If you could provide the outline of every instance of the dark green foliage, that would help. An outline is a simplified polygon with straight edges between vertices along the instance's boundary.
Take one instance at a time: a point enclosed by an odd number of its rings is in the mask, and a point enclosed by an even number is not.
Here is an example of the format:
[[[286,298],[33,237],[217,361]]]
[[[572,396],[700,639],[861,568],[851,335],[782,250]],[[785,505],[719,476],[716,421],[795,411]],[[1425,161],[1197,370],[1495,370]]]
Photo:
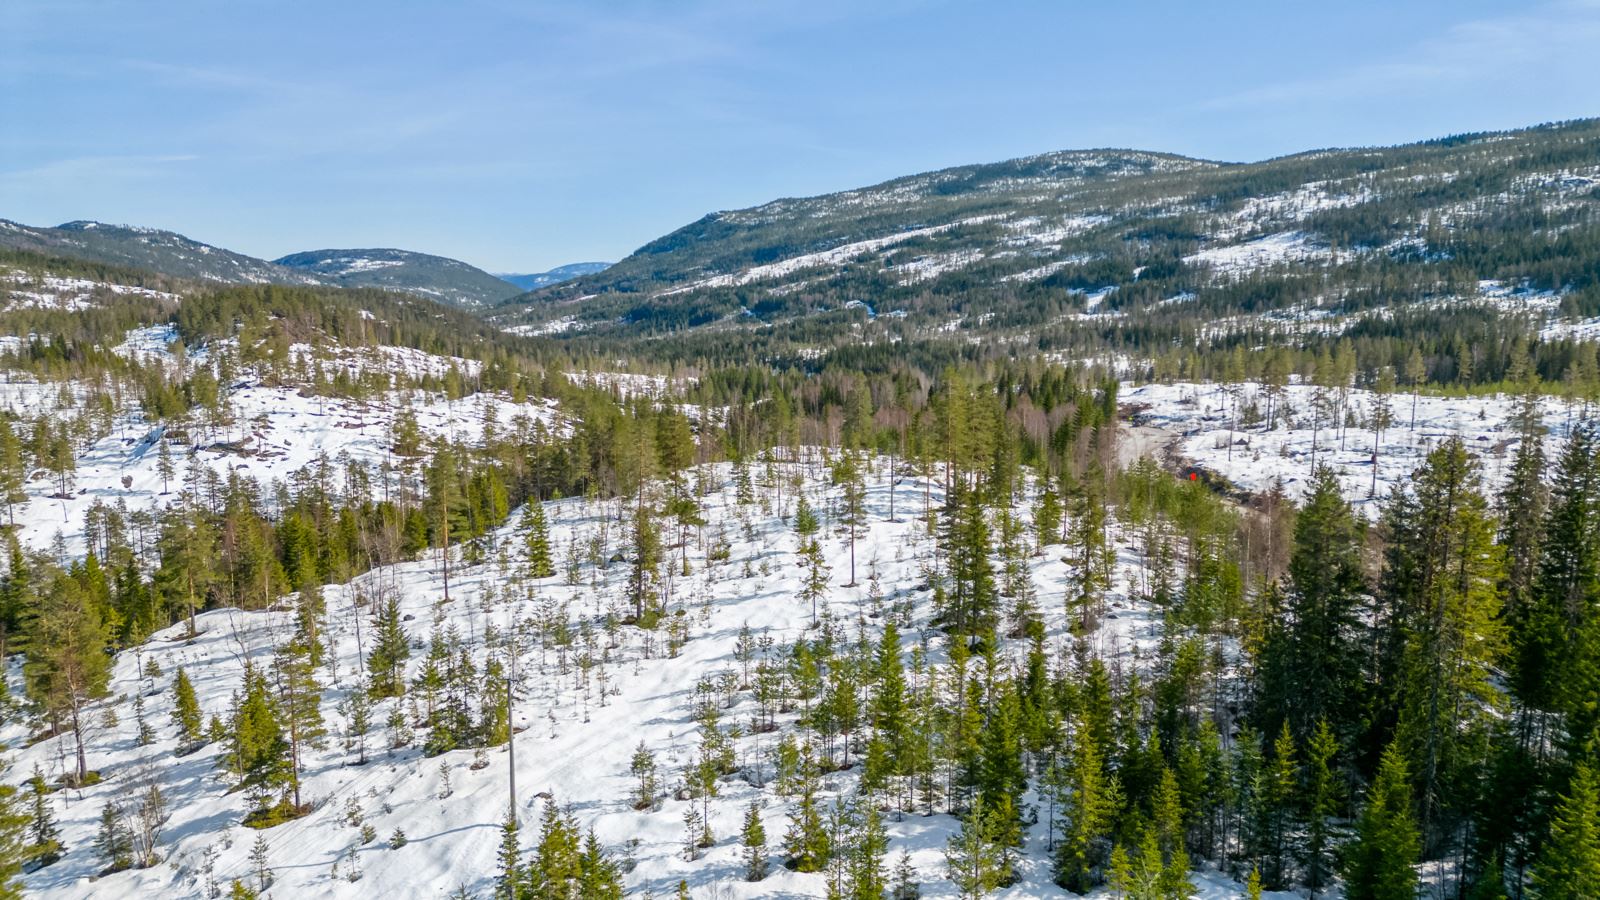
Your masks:
[[[1413,868],[1420,850],[1420,837],[1412,812],[1410,778],[1402,751],[1392,746],[1385,753],[1375,782],[1369,791],[1356,827],[1355,839],[1347,852],[1344,870],[1347,897],[1351,900],[1415,900],[1418,876]]]

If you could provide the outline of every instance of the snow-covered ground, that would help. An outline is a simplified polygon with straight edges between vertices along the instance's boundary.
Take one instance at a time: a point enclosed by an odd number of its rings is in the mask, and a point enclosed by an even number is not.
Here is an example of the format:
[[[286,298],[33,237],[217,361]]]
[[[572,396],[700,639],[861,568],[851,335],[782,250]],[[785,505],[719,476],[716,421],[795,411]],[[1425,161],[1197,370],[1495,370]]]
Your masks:
[[[675,577],[672,591],[690,626],[682,654],[668,657],[660,634],[620,628],[614,641],[599,623],[624,605],[625,564],[581,568],[579,584],[543,578],[532,592],[513,592],[501,563],[453,564],[447,602],[437,553],[326,588],[328,668],[323,706],[330,737],[306,756],[303,793],[317,808],[305,818],[264,831],[276,897],[441,897],[463,885],[480,898],[488,893],[507,795],[509,756],[500,747],[476,770],[472,749],[426,760],[415,746],[386,753],[388,700],[373,709],[369,763],[355,766],[340,705],[361,682],[357,629],[371,629],[365,599],[393,592],[401,601],[416,674],[431,629],[453,629],[481,666],[491,631],[521,635],[515,717],[519,815],[533,823],[548,791],[627,864],[629,890],[665,897],[682,877],[697,897],[821,897],[826,879],[775,867],[763,883],[744,883],[737,836],[745,808],[759,799],[775,862],[790,806],[767,786],[776,734],[747,734],[737,740],[739,761],[755,778],[725,778],[710,809],[717,844],[692,863],[681,855],[685,802],[668,798],[658,812],[635,812],[628,801],[630,757],[641,740],[656,753],[665,790],[673,790],[698,744],[691,708],[698,681],[736,670],[735,648],[742,625],[782,646],[812,632],[810,609],[801,603],[797,541],[784,517],[793,500],[764,489],[756,505],[734,501],[727,466],[716,466],[705,507],[706,540],[727,539],[731,558],[712,563],[694,536],[686,549],[692,574]],[[247,660],[263,664],[292,627],[289,612],[216,610],[200,615],[201,636],[186,641],[182,624],[116,659],[110,696],[90,710],[89,763],[106,781],[51,795],[69,853],[58,863],[28,876],[29,888],[42,897],[207,897],[212,886],[250,875],[255,832],[240,825],[247,802],[218,775],[216,745],[179,759],[169,715],[172,677],[181,665],[194,681],[206,716],[225,716]],[[505,427],[519,414],[555,422],[555,409],[483,395],[460,400],[391,394],[366,404],[304,395],[250,382],[232,393],[234,424],[212,434],[192,459],[220,471],[234,469],[270,484],[326,455],[377,463],[387,457],[393,417],[407,398],[424,432],[475,441],[490,417]],[[1294,427],[1242,427],[1227,440],[1235,403],[1267,403],[1257,385],[1126,384],[1118,399],[1136,418],[1124,444],[1125,461],[1147,454],[1200,464],[1246,489],[1263,490],[1279,479],[1296,496],[1310,474],[1312,387],[1292,384],[1284,393]],[[876,572],[885,600],[910,604],[906,648],[925,638],[933,663],[945,659],[924,585],[935,547],[916,514],[942,499],[938,482],[901,477],[890,522],[887,464],[876,459],[869,477],[869,523],[856,551],[859,587],[849,587],[849,544],[836,527],[825,530],[824,546],[831,572],[828,608],[847,632],[877,636],[882,621],[863,617],[869,575]],[[156,431],[134,413],[80,456],[72,499],[54,499],[50,478],[33,481],[18,517],[25,540],[41,547],[62,530],[70,553],[81,552],[82,515],[96,499],[140,509],[167,503],[156,467]],[[1395,420],[1381,446],[1378,497],[1403,480],[1431,446],[1457,433],[1480,458],[1487,481],[1498,482],[1515,451],[1514,398],[1418,398],[1414,431],[1409,393],[1392,396]],[[170,808],[157,867],[99,878],[93,839],[105,803],[126,800],[151,781],[160,785]],[[1101,655],[1138,666],[1160,639],[1160,616],[1132,598],[1146,566],[1132,541],[1114,527],[1117,563],[1107,619],[1086,640]],[[928,899],[956,896],[944,879],[943,848],[958,824],[950,816],[888,815],[889,863],[908,850]],[[1371,431],[1352,425],[1341,434],[1325,424],[1316,433],[1318,460],[1335,466],[1352,498],[1371,514]],[[620,506],[576,499],[547,504],[556,556],[608,529],[606,556],[621,543]],[[70,735],[34,742],[24,722],[0,727],[16,782],[39,766],[52,779],[72,766]],[[1070,572],[1057,552],[1028,561],[1052,646],[1072,640],[1062,602]],[[1029,831],[1018,884],[994,895],[1012,900],[1071,896],[1051,883],[1042,822]],[[0,406],[35,415],[59,409],[79,393],[70,386],[0,383]],[[652,397],[671,392],[674,382],[654,376],[592,371],[574,379]],[[574,623],[575,643],[565,650],[540,644],[535,623],[559,615]],[[1243,887],[1217,872],[1193,875],[1202,900],[1241,897]],[[1553,398],[1542,406],[1555,453],[1577,412]],[[165,354],[170,332],[146,330],[130,335],[124,352]],[[159,740],[138,747],[132,699],[138,694]],[[754,701],[743,691],[722,721],[743,724],[753,715]],[[353,801],[379,837],[366,845],[346,814]],[[826,776],[824,798],[851,793],[853,772]],[[521,534],[508,525],[494,535],[513,560],[520,556]],[[1375,397],[1351,390],[1348,412],[1364,423]],[[409,837],[404,847],[390,850],[386,839],[399,827]],[[139,674],[152,658],[163,673],[154,679]],[[828,494],[814,493],[812,503],[826,515]],[[806,483],[824,484],[825,474],[812,468]],[[424,370],[454,361],[416,360]],[[175,452],[180,477],[189,459]]]
[[[1267,430],[1260,424],[1232,428],[1236,401],[1244,408],[1254,402],[1264,413],[1269,399],[1262,385],[1177,384],[1124,385],[1118,402],[1136,412],[1135,422],[1168,437],[1162,450],[1174,461],[1188,461],[1223,476],[1236,485],[1252,492],[1267,490],[1279,479],[1290,496],[1298,498],[1309,481],[1314,447],[1316,463],[1334,467],[1348,496],[1371,515],[1394,485],[1406,482],[1428,452],[1452,436],[1460,436],[1477,459],[1488,487],[1498,485],[1507,473],[1519,442],[1513,418],[1519,399],[1502,395],[1460,398],[1422,395],[1416,398],[1415,428],[1412,424],[1412,394],[1401,392],[1388,397],[1394,418],[1379,447],[1375,498],[1370,496],[1373,486],[1373,434],[1369,425],[1375,398],[1371,391],[1350,389],[1346,402],[1349,412],[1359,424],[1335,429],[1324,414],[1320,427],[1314,427],[1312,410],[1315,387],[1291,384],[1283,392],[1294,423]],[[1582,409],[1555,398],[1545,398],[1540,405],[1547,431],[1546,454],[1553,459]]]
[[[119,417],[109,434],[78,453],[69,498],[59,498],[60,482],[40,469],[25,485],[29,500],[16,511],[20,538],[30,546],[45,548],[60,533],[70,554],[81,554],[84,515],[96,502],[135,510],[159,507],[175,502],[189,466],[197,463],[224,475],[231,470],[266,485],[285,479],[323,456],[336,464],[345,458],[374,467],[391,458],[393,420],[403,407],[410,407],[423,434],[472,443],[481,439],[486,421],[510,429],[519,416],[553,425],[558,420],[554,406],[546,401],[514,402],[504,395],[480,394],[457,400],[418,392],[391,392],[367,402],[307,395],[293,388],[247,380],[228,394],[232,423],[218,428],[194,427],[191,435],[199,446],[175,445],[170,448],[176,475],[164,485],[158,471],[158,444],[164,429],[145,420],[137,410]],[[0,408],[33,418],[46,413],[72,414],[68,400],[82,396],[75,386],[20,382],[0,383]],[[155,357],[163,354],[170,334],[160,329],[140,329],[118,350]],[[466,363],[395,348],[384,348],[400,365],[438,374],[453,364]]]
[[[19,270],[0,270],[0,308],[13,309],[27,308],[78,311],[93,307],[97,296],[135,295],[175,303],[180,299],[176,295],[144,288],[78,278],[47,275],[35,277]]]
[[[355,606],[357,596],[397,592],[416,649],[433,625],[454,630],[481,662],[489,628],[521,634],[516,709],[517,810],[525,823],[534,821],[549,791],[628,865],[628,888],[667,896],[681,877],[696,897],[822,897],[826,890],[824,875],[792,873],[777,865],[763,883],[744,883],[737,835],[746,806],[759,799],[774,856],[787,823],[788,804],[771,791],[738,777],[723,779],[710,813],[717,844],[692,864],[681,855],[685,802],[668,798],[658,812],[635,812],[629,802],[629,759],[640,740],[654,751],[668,790],[698,746],[691,708],[698,680],[737,670],[735,647],[741,625],[782,645],[809,633],[811,610],[801,603],[797,540],[774,506],[738,505],[726,488],[707,498],[707,520],[722,524],[732,549],[729,561],[710,564],[690,538],[691,575],[677,579],[672,591],[689,621],[689,640],[679,656],[645,652],[640,632],[623,628],[614,646],[600,630],[584,630],[564,662],[558,648],[538,645],[531,622],[559,613],[585,624],[622,605],[627,566],[583,570],[578,586],[553,576],[525,594],[505,590],[507,574],[494,563],[453,570],[447,602],[436,556],[369,573],[348,586],[327,588],[326,644],[333,659],[322,710],[331,730],[325,746],[306,755],[303,794],[318,806],[307,817],[264,831],[277,897],[440,897],[460,886],[485,897],[495,871],[499,826],[507,807],[508,755],[502,747],[487,753],[487,766],[474,770],[471,749],[424,760],[415,746],[387,754],[381,724],[367,737],[372,759],[362,767],[340,741],[346,727],[337,705],[360,682],[356,622],[371,614]],[[178,759],[168,716],[172,678],[181,665],[193,679],[206,716],[225,714],[247,659],[261,665],[291,627],[289,612],[216,610],[200,616],[201,636],[186,642],[182,624],[117,658],[110,698],[93,709],[88,764],[106,777],[101,784],[51,795],[69,851],[61,861],[28,877],[29,888],[45,897],[205,897],[211,885],[249,876],[255,832],[240,825],[247,804],[218,778],[216,745]],[[918,517],[925,495],[939,503],[938,487],[904,478],[897,491],[898,522],[888,521],[889,483],[880,460],[869,478],[871,522],[857,549],[860,587],[848,587],[849,546],[832,528],[823,541],[832,573],[827,608],[851,635],[859,625],[875,636],[880,622],[862,617],[869,573],[876,572],[886,599],[912,605],[906,647],[927,636],[933,662],[943,661],[942,642],[928,631],[931,595],[919,587],[934,547]],[[104,804],[132,796],[148,779],[159,783],[172,812],[161,837],[162,864],[97,879],[92,839]],[[951,816],[888,815],[890,865],[907,849],[929,899],[956,896],[944,877],[944,843],[957,827]],[[1125,600],[1138,557],[1128,543],[1119,543],[1119,576],[1106,625],[1090,639],[1100,653],[1125,658],[1159,639],[1159,617]],[[554,548],[593,534],[608,515],[615,533],[619,506],[572,500],[548,504]],[[38,765],[51,777],[70,766],[70,737],[51,738],[26,747],[27,730],[13,723],[0,736],[15,748],[13,778]],[[1068,570],[1055,553],[1030,561],[1052,643],[1068,639],[1062,593]],[[1029,831],[1021,883],[994,895],[1003,898],[1070,897],[1050,882],[1042,823]],[[738,759],[767,780],[776,734],[738,738]],[[1242,887],[1219,874],[1195,875],[1204,900],[1242,896]],[[160,739],[139,748],[131,702],[138,693]],[[742,723],[755,712],[749,692],[740,692],[723,723]],[[354,802],[379,838],[364,846],[346,811]],[[825,777],[824,798],[851,791],[853,773]],[[409,837],[404,847],[391,850],[385,840],[398,827]],[[514,545],[520,536],[512,525],[497,531],[496,541]],[[153,680],[139,674],[152,658],[163,672]],[[393,701],[382,701],[371,718],[382,724]],[[103,712],[113,706],[119,721],[108,725]],[[715,478],[725,485],[730,471],[722,465]]]

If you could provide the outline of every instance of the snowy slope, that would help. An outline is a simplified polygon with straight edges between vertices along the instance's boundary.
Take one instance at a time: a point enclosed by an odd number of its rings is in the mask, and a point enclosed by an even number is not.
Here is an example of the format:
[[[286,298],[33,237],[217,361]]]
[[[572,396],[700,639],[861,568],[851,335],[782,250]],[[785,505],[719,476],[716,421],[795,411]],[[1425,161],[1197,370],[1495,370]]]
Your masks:
[[[232,470],[266,485],[283,480],[322,457],[337,464],[346,458],[374,467],[390,458],[392,423],[402,407],[410,407],[423,434],[473,442],[480,438],[486,420],[508,426],[520,416],[553,425],[557,417],[554,407],[544,402],[515,403],[506,397],[483,394],[459,400],[415,392],[393,392],[368,402],[313,396],[292,387],[269,385],[249,376],[229,394],[234,424],[213,430],[197,429],[199,447],[172,447],[175,477],[164,486],[158,471],[158,445],[163,428],[146,420],[137,407],[118,418],[110,434],[78,454],[70,498],[60,498],[58,482],[40,469],[25,487],[30,499],[18,511],[19,536],[27,545],[44,548],[60,533],[70,554],[81,555],[84,515],[96,502],[135,510],[159,507],[175,502],[189,466],[203,465],[223,475]],[[403,348],[385,347],[366,353],[343,353],[340,363],[353,372],[365,365],[416,375],[441,375],[452,368],[468,376],[476,370],[476,361],[435,356]],[[0,409],[34,417],[46,413],[70,414],[72,401],[82,393],[76,386],[34,383],[13,377],[0,384]],[[148,360],[173,360],[167,347],[177,336],[168,325],[133,330],[116,351]]]
[[[708,499],[707,520],[723,524],[733,549],[729,561],[710,565],[691,538],[691,573],[673,586],[689,617],[689,642],[676,659],[645,650],[642,633],[624,627],[615,647],[598,630],[579,640],[565,666],[558,650],[523,638],[515,712],[518,810],[526,822],[541,809],[538,792],[550,791],[629,866],[629,889],[664,895],[683,877],[697,897],[821,897],[825,878],[775,868],[767,880],[754,885],[739,880],[738,825],[748,802],[761,798],[769,838],[775,845],[785,829],[787,804],[768,787],[726,778],[711,809],[718,844],[693,864],[681,857],[683,802],[669,799],[658,812],[635,812],[628,803],[630,755],[641,740],[654,750],[668,786],[697,746],[690,706],[698,679],[737,669],[733,649],[741,624],[786,643],[809,632],[810,610],[800,603],[796,540],[774,506],[738,505],[725,487]],[[398,593],[413,641],[425,638],[432,623],[455,628],[480,661],[489,627],[531,636],[529,618],[559,611],[582,624],[621,603],[626,566],[583,570],[580,585],[545,578],[531,596],[509,596],[496,563],[454,569],[446,603],[436,553],[427,559],[371,572],[348,587],[329,587],[326,641],[336,661],[322,707],[332,734],[306,761],[305,794],[319,805],[309,816],[266,831],[275,897],[439,897],[461,886],[484,897],[496,867],[497,826],[507,806],[508,757],[502,748],[487,753],[488,767],[472,770],[472,750],[424,760],[414,746],[388,754],[377,748],[365,767],[339,741],[344,724],[336,706],[359,682],[356,597]],[[186,667],[207,715],[224,713],[247,659],[262,662],[290,628],[288,613],[217,610],[200,616],[201,637],[184,642],[182,625],[157,635],[140,651],[118,656],[111,698],[94,712],[116,706],[119,722],[91,733],[89,763],[107,776],[103,784],[52,795],[70,853],[61,861],[28,877],[29,887],[44,897],[206,897],[211,885],[248,875],[254,832],[240,826],[246,802],[217,779],[215,746],[175,761],[168,694],[176,667]],[[934,662],[943,659],[942,641],[927,631],[930,594],[916,589],[934,546],[916,517],[926,497],[939,503],[938,487],[905,477],[896,491],[900,522],[888,522],[889,482],[881,459],[869,477],[871,524],[857,551],[861,586],[847,589],[849,545],[835,529],[823,540],[832,572],[829,608],[850,634],[860,625],[875,636],[881,622],[863,616],[868,572],[877,571],[887,600],[911,602],[907,644],[926,636]],[[171,805],[160,866],[94,879],[97,863],[90,848],[101,806],[128,794],[149,777],[159,782]],[[948,815],[889,817],[890,861],[908,849],[929,899],[955,896],[943,879],[943,846],[956,824]],[[1157,640],[1159,618],[1125,601],[1136,560],[1128,544],[1120,545],[1120,580],[1110,599],[1114,614],[1091,641],[1099,652],[1128,659]],[[594,534],[602,520],[625,511],[617,504],[571,500],[548,504],[555,548]],[[1069,897],[1050,883],[1041,824],[1030,832],[1022,882],[996,895],[1004,898]],[[70,764],[66,737],[42,741],[15,753],[13,778],[39,764],[49,776]],[[1049,553],[1033,561],[1032,576],[1042,599],[1061,594],[1067,567]],[[764,780],[772,774],[766,758],[776,734],[739,738],[739,755]],[[160,740],[137,748],[130,697],[141,691]],[[1240,896],[1243,889],[1219,875],[1198,876],[1205,900]],[[367,846],[344,818],[352,797],[380,838]],[[1059,603],[1043,602],[1051,642],[1066,638],[1065,612]],[[849,791],[854,774],[847,771],[824,778],[825,798]],[[723,722],[741,722],[753,714],[754,701],[743,691]],[[163,669],[160,678],[142,679],[138,673],[151,657]],[[27,733],[13,724],[0,737],[20,747]],[[393,850],[383,841],[401,827],[410,843]],[[514,526],[497,532],[498,543],[517,540]],[[380,724],[394,701],[383,701],[372,716]],[[375,727],[367,744],[381,749],[385,736]],[[728,468],[718,467],[715,479],[726,486]],[[586,652],[593,665],[570,664]]]
[[[698,897],[824,897],[825,877],[774,868],[765,882],[744,883],[737,834],[748,803],[760,801],[775,863],[790,806],[768,783],[777,734],[747,734],[736,741],[747,776],[724,778],[710,812],[718,843],[693,863],[681,855],[685,801],[667,799],[657,812],[636,812],[628,801],[630,756],[641,740],[656,754],[665,789],[674,789],[698,742],[691,708],[699,680],[738,670],[734,651],[741,625],[784,645],[813,632],[810,610],[801,603],[798,543],[787,520],[794,498],[766,491],[756,504],[737,503],[725,464],[708,472],[716,491],[704,501],[708,529],[667,554],[674,565],[685,548],[691,574],[673,578],[672,595],[688,622],[688,641],[678,657],[667,656],[663,634],[621,627],[612,641],[600,622],[625,606],[626,564],[581,565],[576,585],[557,575],[526,594],[507,591],[509,573],[492,549],[483,565],[452,564],[448,602],[437,552],[327,588],[326,642],[331,656],[322,708],[330,736],[306,758],[304,792],[316,811],[265,832],[276,897],[441,897],[462,886],[480,898],[488,893],[507,794],[509,755],[499,747],[477,769],[472,749],[424,759],[416,745],[388,752],[384,722],[397,700],[377,703],[366,740],[372,759],[357,766],[341,704],[362,681],[358,628],[370,632],[371,600],[394,594],[403,605],[415,676],[430,631],[453,629],[480,666],[496,648],[489,635],[519,634],[515,720],[519,816],[530,823],[550,793],[625,862],[630,891],[668,896],[681,877]],[[187,641],[181,624],[118,656],[109,698],[92,709],[88,764],[106,777],[101,784],[51,795],[69,854],[26,880],[36,895],[51,898],[202,897],[253,870],[249,857],[257,833],[240,825],[247,803],[218,773],[216,745],[179,759],[169,715],[172,677],[181,665],[194,681],[206,716],[225,715],[247,660],[263,665],[293,627],[286,603],[279,611],[214,610],[199,616],[201,636]],[[1279,479],[1295,494],[1310,470],[1310,387],[1287,388],[1295,427],[1240,429],[1230,460],[1226,440],[1233,403],[1260,400],[1258,385],[1126,385],[1118,399],[1135,417],[1125,441],[1125,459],[1148,453],[1203,466],[1252,491]],[[932,663],[945,660],[943,638],[931,629],[931,594],[922,588],[935,548],[918,514],[943,500],[938,476],[928,483],[901,472],[892,522],[887,461],[876,459],[868,476],[870,521],[856,551],[860,586],[849,588],[849,544],[836,523],[825,523],[823,544],[831,571],[828,610],[846,634],[877,638],[883,621],[865,615],[869,574],[876,573],[886,601],[907,603],[906,648],[926,639]],[[265,482],[283,478],[323,453],[382,461],[399,395],[368,404],[324,400],[254,383],[235,392],[238,426],[216,440],[249,440],[254,456],[206,448],[194,457],[202,466],[238,468]],[[33,484],[20,516],[28,542],[40,547],[62,529],[74,553],[83,512],[96,498],[135,507],[164,504],[148,427],[134,414],[79,459],[78,497],[49,500],[49,480]],[[1379,492],[1402,480],[1431,444],[1460,433],[1495,481],[1513,452],[1510,398],[1418,398],[1416,432],[1409,428],[1409,395],[1394,396],[1396,420],[1383,445]],[[158,783],[170,804],[158,866],[98,878],[92,844],[102,807]],[[1161,636],[1160,615],[1131,597],[1147,567],[1130,536],[1113,527],[1118,566],[1105,621],[1087,640],[1092,651],[1127,666],[1145,666]],[[943,877],[945,841],[958,827],[950,816],[886,815],[891,863],[908,850],[929,899],[956,896]],[[605,534],[603,558],[621,547],[626,504],[575,499],[546,504],[556,556]],[[502,424],[519,414],[557,421],[556,410],[489,397],[455,401],[409,397],[424,430],[471,439],[481,431],[486,407]],[[1348,491],[1369,513],[1370,432],[1352,426],[1343,437],[1323,426],[1318,457],[1339,468]],[[16,782],[38,767],[52,779],[72,766],[70,734],[33,743],[24,723],[0,728]],[[1058,551],[1028,562],[1052,645],[1072,640],[1061,598],[1071,580]],[[1043,823],[1029,831],[1019,884],[994,895],[1003,898],[1071,897],[1050,882]],[[0,404],[40,413],[62,402],[57,385],[0,385]],[[627,392],[656,393],[667,384],[640,376],[590,372],[585,378]],[[1193,875],[1203,900],[1243,896],[1242,887],[1216,872]],[[541,644],[536,621],[566,617],[577,639],[567,648]],[[1544,408],[1555,451],[1574,413],[1553,399]],[[166,353],[167,333],[130,333],[125,352]],[[824,801],[853,793],[853,770],[824,776]],[[158,741],[138,747],[133,698],[140,695]],[[724,724],[748,722],[756,706],[748,690],[723,711]],[[494,533],[510,560],[519,559],[522,534],[511,524]],[[346,817],[352,801],[379,837],[367,845]],[[779,468],[804,472],[807,485],[827,483],[814,458]],[[1353,390],[1348,403],[1356,420],[1365,418],[1372,395]],[[731,545],[727,561],[711,562],[704,549],[721,537]],[[812,488],[811,504],[825,514],[837,489]],[[386,843],[397,828],[410,840],[397,850]],[[153,658],[163,673],[152,679],[139,674]],[[429,368],[456,362],[429,357],[412,362]]]
[[[1317,429],[1310,411],[1315,388],[1295,383],[1285,388],[1288,406],[1293,412],[1293,425],[1267,430],[1261,425],[1233,427],[1235,403],[1266,405],[1266,391],[1261,385],[1178,384],[1125,385],[1118,402],[1133,413],[1134,424],[1144,427],[1148,448],[1165,454],[1172,463],[1192,463],[1223,476],[1228,482],[1251,492],[1265,491],[1280,480],[1289,496],[1298,499],[1310,479],[1314,446],[1316,464],[1334,467],[1349,499],[1371,516],[1392,487],[1406,483],[1429,451],[1448,438],[1460,436],[1477,458],[1487,486],[1494,487],[1506,477],[1519,442],[1513,419],[1518,399],[1502,395],[1461,398],[1421,395],[1416,398],[1415,428],[1412,424],[1412,395],[1400,392],[1389,397],[1394,418],[1379,448],[1375,495],[1373,491],[1373,433],[1369,427],[1375,397],[1371,391],[1351,389],[1346,405],[1359,424],[1336,431],[1325,417]],[[1579,405],[1548,397],[1541,401],[1546,455],[1554,460],[1564,438],[1583,412]]]

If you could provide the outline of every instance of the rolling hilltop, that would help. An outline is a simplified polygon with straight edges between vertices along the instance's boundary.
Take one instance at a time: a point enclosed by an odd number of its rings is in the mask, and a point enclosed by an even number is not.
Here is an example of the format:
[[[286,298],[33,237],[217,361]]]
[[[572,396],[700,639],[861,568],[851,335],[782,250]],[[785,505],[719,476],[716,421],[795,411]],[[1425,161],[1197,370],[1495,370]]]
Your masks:
[[[452,305],[471,308],[489,305],[517,292],[515,287],[464,262],[432,255],[392,249],[304,251],[269,261],[222,249],[167,230],[77,220],[55,227],[33,227],[0,219],[0,248],[96,263],[197,282],[383,288],[407,292]]]
[[[1217,343],[1361,328],[1374,311],[1447,300],[1494,307],[1497,316],[1531,312],[1539,329],[1551,318],[1600,315],[1600,121],[1584,120],[1502,133],[1464,135],[1395,147],[1321,150],[1254,163],[1222,163],[1125,150],[1063,152],[922,174],[850,191],[712,214],[649,243],[605,271],[518,296],[494,312],[502,324],[574,338],[676,336],[671,353],[815,351],[868,339],[919,341],[998,337],[1043,349],[1090,345],[1117,350],[1170,341]]]

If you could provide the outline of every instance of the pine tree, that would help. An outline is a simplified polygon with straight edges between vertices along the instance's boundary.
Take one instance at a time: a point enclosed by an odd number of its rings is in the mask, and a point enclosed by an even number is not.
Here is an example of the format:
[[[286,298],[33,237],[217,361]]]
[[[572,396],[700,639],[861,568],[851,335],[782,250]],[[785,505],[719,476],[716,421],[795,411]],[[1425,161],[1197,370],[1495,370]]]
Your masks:
[[[753,802],[747,810],[742,833],[742,842],[744,849],[745,877],[746,881],[760,881],[766,877],[768,866],[766,836],[761,817],[759,803]]]
[[[910,854],[908,850],[903,850],[896,866],[893,887],[889,895],[889,900],[920,900],[920,884],[917,880],[915,871],[910,860]]]
[[[1567,791],[1559,798],[1551,819],[1548,839],[1532,869],[1532,880],[1538,900],[1572,900],[1600,897],[1600,781],[1587,765],[1580,764],[1575,769]]]
[[[6,503],[9,523],[15,524],[15,506],[27,501],[25,487],[27,474],[21,441],[9,419],[0,416],[0,498]]]
[[[41,591],[28,653],[23,668],[29,696],[42,705],[52,723],[67,725],[73,731],[76,753],[76,779],[81,783],[88,775],[84,736],[88,701],[104,696],[109,686],[111,657],[106,651],[109,635],[100,604],[71,574],[56,569],[50,572],[45,589]]]
[[[1418,879],[1413,865],[1419,853],[1420,837],[1413,817],[1410,779],[1403,752],[1392,744],[1385,752],[1376,778],[1356,826],[1355,838],[1346,855],[1344,870],[1347,900],[1415,900]]]
[[[840,522],[848,527],[850,546],[850,578],[845,587],[853,587],[856,583],[856,543],[860,527],[865,524],[865,482],[862,474],[860,462],[853,451],[846,451],[840,455],[832,470],[833,483],[842,489],[842,502],[840,508]]]
[[[651,511],[641,502],[635,511],[632,533],[632,556],[628,589],[634,608],[634,621],[642,627],[654,627],[657,599],[656,590],[662,553],[660,536]]]
[[[637,780],[633,805],[636,810],[643,810],[653,808],[656,801],[657,786],[656,779],[656,761],[642,740],[631,758],[630,771]]]
[[[819,603],[827,596],[829,571],[821,546],[816,539],[812,537],[801,546],[801,554],[806,570],[803,578],[800,596],[801,602],[810,605],[812,613],[812,623],[814,627],[818,622]]]
[[[311,638],[301,633],[279,649],[274,661],[274,669],[284,730],[288,741],[289,757],[289,780],[294,808],[300,808],[300,770],[304,747],[308,745],[319,745],[325,729],[321,713],[321,686],[317,680]]]
[[[180,742],[180,750],[198,745],[204,739],[202,715],[194,688],[185,670],[180,667],[174,679],[172,721],[178,730]]]

